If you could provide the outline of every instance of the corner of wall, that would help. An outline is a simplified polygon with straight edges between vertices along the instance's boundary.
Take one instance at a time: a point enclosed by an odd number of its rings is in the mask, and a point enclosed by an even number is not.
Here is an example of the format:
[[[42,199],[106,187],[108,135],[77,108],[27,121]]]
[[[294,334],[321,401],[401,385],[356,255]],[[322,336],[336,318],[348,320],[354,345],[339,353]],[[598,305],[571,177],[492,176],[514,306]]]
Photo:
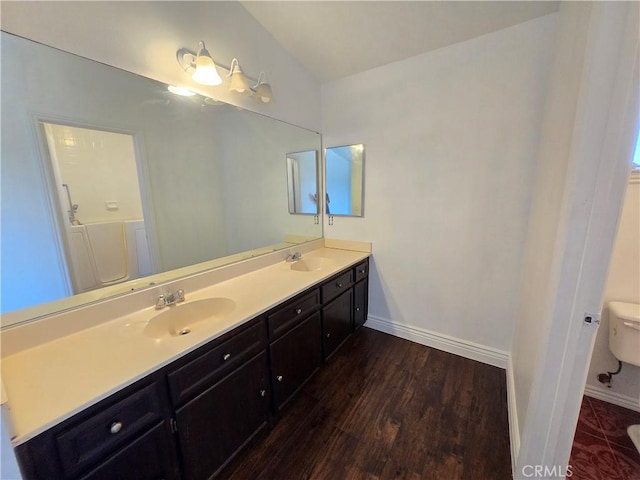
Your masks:
[[[507,359],[506,375],[507,379],[507,400],[508,410],[509,432],[511,452],[512,475],[516,479],[516,468],[520,445],[520,436],[517,409],[517,402],[514,372],[511,353],[509,353]]]

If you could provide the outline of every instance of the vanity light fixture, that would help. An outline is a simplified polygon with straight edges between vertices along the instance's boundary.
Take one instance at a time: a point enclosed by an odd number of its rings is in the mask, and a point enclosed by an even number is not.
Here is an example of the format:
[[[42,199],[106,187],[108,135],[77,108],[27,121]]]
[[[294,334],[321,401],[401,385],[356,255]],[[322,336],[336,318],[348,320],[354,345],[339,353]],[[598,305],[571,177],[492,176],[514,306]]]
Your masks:
[[[252,89],[252,90],[257,98],[264,103],[269,103],[272,99],[272,90],[270,85],[267,80],[266,73],[264,72],[260,72],[257,83]]]
[[[229,91],[235,92],[246,95],[251,95],[252,91],[249,85],[248,79],[243,72],[238,62],[237,58],[233,58],[231,65],[230,71],[228,75],[231,79],[230,82]]]
[[[203,41],[200,41],[198,51],[196,55],[185,49],[181,49],[177,51],[177,58],[181,67],[186,72],[192,73],[192,79],[196,82],[205,85],[216,86],[222,84],[222,79],[217,71],[216,66]]]
[[[223,84],[223,80],[218,72],[219,68],[227,71],[226,78],[229,78],[229,91],[248,96],[252,95],[263,103],[270,103],[273,99],[273,93],[265,72],[261,72],[257,81],[253,78],[248,77],[244,74],[237,58],[233,58],[230,67],[215,63],[205,46],[204,42],[200,40],[197,54],[183,48],[179,49],[176,54],[179,65],[186,72],[190,74],[195,82],[205,85],[218,86]],[[172,87],[171,92],[181,95],[190,95],[188,89],[181,87]],[[254,87],[249,86],[255,82]]]

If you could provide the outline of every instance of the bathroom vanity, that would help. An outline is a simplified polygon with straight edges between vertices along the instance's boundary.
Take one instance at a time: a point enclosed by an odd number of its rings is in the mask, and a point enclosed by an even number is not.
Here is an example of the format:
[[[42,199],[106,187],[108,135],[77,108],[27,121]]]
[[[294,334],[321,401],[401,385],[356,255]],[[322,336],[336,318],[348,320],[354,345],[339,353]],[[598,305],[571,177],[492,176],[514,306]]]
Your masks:
[[[49,415],[56,416],[38,430],[20,432],[24,441],[14,448],[26,479],[180,479],[199,480],[213,477],[251,440],[286,412],[287,405],[300,389],[366,320],[368,297],[369,253],[324,248],[321,256],[308,255],[299,262],[276,264],[231,281],[231,286],[214,286],[206,295],[219,295],[225,289],[244,288],[246,298],[261,290],[272,291],[269,307],[248,315],[248,310],[235,309],[237,314],[215,334],[194,328],[192,333],[152,339],[149,348],[157,353],[164,350],[167,359],[121,388],[105,387],[109,394],[65,418],[61,411]],[[278,289],[268,284],[269,277],[282,286],[280,279],[295,279],[296,287],[288,286],[284,290],[296,292],[274,302]],[[131,335],[126,328],[144,332],[130,318],[114,322],[113,328]],[[10,376],[6,384],[10,406],[16,378]],[[181,353],[163,347],[182,341]],[[67,380],[74,381],[73,373],[70,379],[59,378],[61,396]],[[195,344],[189,345],[188,340],[193,333]],[[109,363],[117,363],[123,359],[111,358]],[[91,373],[97,377],[102,376],[99,370]]]

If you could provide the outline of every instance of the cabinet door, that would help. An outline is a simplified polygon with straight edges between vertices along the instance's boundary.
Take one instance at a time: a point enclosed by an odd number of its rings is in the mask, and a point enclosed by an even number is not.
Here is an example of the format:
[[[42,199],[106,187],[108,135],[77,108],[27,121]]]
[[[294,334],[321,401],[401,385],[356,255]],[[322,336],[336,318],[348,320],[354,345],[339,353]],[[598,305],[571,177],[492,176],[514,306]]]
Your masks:
[[[354,329],[358,329],[366,322],[367,318],[368,290],[368,280],[365,280],[358,283],[354,286]]]
[[[215,474],[260,430],[267,425],[269,406],[268,371],[266,352],[262,352],[223,380],[211,387],[176,411],[176,419],[185,480],[194,480],[207,479]]]
[[[323,350],[324,360],[328,359],[335,351],[347,338],[351,332],[352,328],[352,321],[353,289],[350,289],[322,308],[322,332]]]
[[[270,345],[272,368],[272,380],[275,406],[279,410],[317,370],[321,363],[321,340],[320,313],[317,312]]]
[[[146,480],[168,480],[176,478],[173,468],[173,458],[171,440],[164,421],[114,454],[105,462],[81,478],[81,480],[123,480],[127,479]]]

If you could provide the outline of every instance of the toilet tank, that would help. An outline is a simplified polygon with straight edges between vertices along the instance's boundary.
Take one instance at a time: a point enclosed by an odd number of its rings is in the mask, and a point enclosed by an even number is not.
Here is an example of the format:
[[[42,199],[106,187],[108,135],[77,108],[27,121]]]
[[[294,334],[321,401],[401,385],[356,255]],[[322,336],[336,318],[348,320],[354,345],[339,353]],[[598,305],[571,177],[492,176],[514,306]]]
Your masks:
[[[638,366],[640,366],[640,304],[620,302],[611,302],[608,304],[609,310],[609,346],[611,351],[618,360]]]

